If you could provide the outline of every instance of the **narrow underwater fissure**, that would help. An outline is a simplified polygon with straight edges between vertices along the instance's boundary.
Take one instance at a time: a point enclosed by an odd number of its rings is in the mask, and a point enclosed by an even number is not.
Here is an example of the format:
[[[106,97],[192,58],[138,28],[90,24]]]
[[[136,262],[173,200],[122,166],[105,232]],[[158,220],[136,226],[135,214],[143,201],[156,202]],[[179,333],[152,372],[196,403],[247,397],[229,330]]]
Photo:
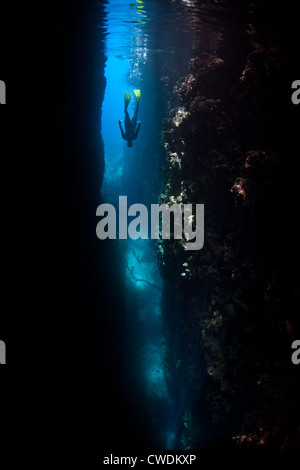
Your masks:
[[[165,31],[160,25],[169,13],[160,2],[153,1],[149,4],[141,2],[128,6],[127,2],[112,3],[107,5],[106,75],[106,90],[102,110],[102,132],[105,156],[105,172],[101,192],[104,201],[114,204],[118,212],[119,196],[126,196],[128,208],[133,203],[144,204],[151,211],[150,206],[159,202],[164,177],[162,165],[163,159],[162,137],[163,119],[167,112],[168,95],[166,91],[166,82],[175,81],[177,77],[187,72],[187,59],[191,50],[190,33],[170,38],[171,30]],[[163,335],[163,322],[161,308],[163,285],[158,263],[158,249],[155,240],[150,240],[150,234],[143,234],[147,239],[115,241],[115,250],[119,252],[126,299],[123,312],[126,319],[124,371],[123,381],[128,407],[128,418],[145,436],[145,442],[157,448],[173,448],[175,435],[173,401],[170,385],[166,380]],[[134,89],[141,89],[141,95],[138,120],[142,122],[140,132],[132,147],[128,147],[121,137],[118,120],[124,125],[124,93],[132,93],[128,109],[132,117],[136,104]],[[173,68],[173,77],[166,76]]]
[[[137,203],[150,207],[154,196],[158,197],[159,128],[161,120],[159,115],[157,94],[150,83],[155,82],[155,68],[149,65],[151,52],[148,48],[147,36],[143,31],[144,23],[137,14],[146,15],[144,11],[129,8],[127,2],[107,5],[107,59],[105,73],[107,82],[105,97],[102,110],[102,135],[104,140],[105,162],[105,173],[101,191],[105,201],[113,203],[118,212],[119,196],[127,196],[127,206]],[[156,248],[154,242],[148,239],[133,240],[129,239],[115,241],[116,249],[120,254],[122,274],[125,292],[125,304],[122,312],[125,317],[125,356],[122,360],[124,369],[123,378],[124,391],[126,398],[129,426],[134,428],[146,446],[163,447],[160,434],[163,427],[164,412],[167,408],[167,393],[161,355],[161,321],[160,302],[162,283],[156,260]],[[141,89],[138,119],[141,123],[141,130],[132,147],[128,147],[121,137],[118,120],[124,125],[124,96],[126,92],[132,95],[127,109],[131,118],[137,105],[134,89]],[[115,23],[115,16],[120,20]]]

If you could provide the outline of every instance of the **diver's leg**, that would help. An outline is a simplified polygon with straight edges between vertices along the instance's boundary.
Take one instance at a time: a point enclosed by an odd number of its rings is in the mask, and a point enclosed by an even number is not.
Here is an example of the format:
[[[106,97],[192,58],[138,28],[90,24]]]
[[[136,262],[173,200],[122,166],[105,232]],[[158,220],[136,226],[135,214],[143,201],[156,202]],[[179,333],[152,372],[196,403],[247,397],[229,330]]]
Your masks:
[[[135,111],[131,121],[131,126],[132,124],[133,129],[135,129],[137,123],[137,119],[139,110],[139,100],[136,105]]]
[[[131,127],[131,121],[127,110],[126,108],[125,115],[125,134]]]

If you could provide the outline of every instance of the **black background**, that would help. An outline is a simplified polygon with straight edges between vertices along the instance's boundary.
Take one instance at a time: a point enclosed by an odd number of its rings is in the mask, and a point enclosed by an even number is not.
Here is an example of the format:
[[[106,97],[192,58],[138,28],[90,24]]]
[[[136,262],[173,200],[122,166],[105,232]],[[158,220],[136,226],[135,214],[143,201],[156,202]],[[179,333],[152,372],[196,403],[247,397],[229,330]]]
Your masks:
[[[11,467],[15,461],[24,462],[36,458],[40,461],[54,460],[60,464],[75,462],[92,469],[103,457],[113,451],[130,455],[151,448],[151,438],[140,422],[137,427],[129,410],[135,407],[123,398],[122,385],[126,372],[122,367],[122,342],[123,320],[120,314],[124,300],[120,281],[116,275],[118,262],[112,246],[101,247],[94,236],[95,214],[84,208],[96,208],[100,201],[98,189],[102,168],[96,157],[102,146],[89,126],[98,111],[91,103],[89,116],[85,117],[85,127],[81,127],[81,113],[84,107],[79,95],[77,111],[65,121],[65,111],[73,102],[77,85],[71,79],[82,68],[94,63],[87,57],[84,65],[76,59],[77,51],[90,45],[86,30],[74,27],[82,2],[53,2],[48,6],[29,6],[21,3],[1,5],[0,54],[0,79],[5,81],[7,89],[7,105],[0,107],[1,202],[1,288],[0,339],[5,341],[7,348],[7,366],[1,369],[1,461],[7,460]],[[276,20],[288,45],[292,61],[297,66],[297,21],[294,9],[275,11],[273,2],[266,10],[266,21]],[[291,160],[291,184],[297,185],[299,152],[298,139],[300,109],[290,104],[290,115],[286,117],[287,135],[295,138],[287,143]],[[91,93],[97,103],[102,98],[98,78],[94,83],[96,94]],[[91,88],[85,74],[79,75],[82,87]],[[90,166],[85,166],[82,159],[84,153],[91,155]],[[298,67],[290,81],[300,79]],[[290,216],[297,220],[299,215],[292,210]],[[90,149],[91,134],[95,145]],[[101,341],[96,333],[101,329]],[[287,88],[287,99],[292,95]]]

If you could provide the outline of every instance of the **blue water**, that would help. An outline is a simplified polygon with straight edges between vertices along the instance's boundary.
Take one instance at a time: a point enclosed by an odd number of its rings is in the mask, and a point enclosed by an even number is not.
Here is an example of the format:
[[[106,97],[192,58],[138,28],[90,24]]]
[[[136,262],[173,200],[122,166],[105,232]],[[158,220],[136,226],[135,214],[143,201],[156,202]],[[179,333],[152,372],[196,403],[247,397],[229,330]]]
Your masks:
[[[160,44],[157,38],[161,31],[155,31],[161,22],[162,9],[160,2],[142,2],[112,1],[107,6],[107,28],[106,51],[107,59],[105,73],[107,82],[102,111],[102,133],[105,149],[105,172],[102,193],[104,200],[113,204],[117,207],[119,195],[128,196],[128,205],[135,203],[143,203],[149,208],[151,203],[158,203],[160,185],[160,167],[161,97],[159,91],[160,79],[164,72],[159,70],[166,60],[174,60],[174,43],[170,42],[170,36]],[[128,344],[125,362],[128,372],[128,383],[124,384],[133,400],[139,400],[145,413],[143,420],[145,427],[149,426],[156,435],[156,444],[162,448],[172,448],[176,433],[172,428],[174,422],[171,397],[168,392],[163,364],[161,298],[163,284],[157,264],[157,255],[154,241],[147,239],[130,240],[119,240],[119,249],[123,252],[124,282],[126,286],[127,307],[126,311],[128,328],[127,337]],[[138,118],[141,122],[141,128],[137,139],[130,149],[121,137],[118,120],[124,125],[124,93],[129,91],[132,95],[128,113],[132,116],[135,108],[134,89],[141,89],[140,109]],[[165,25],[171,20],[167,8],[164,12]]]
[[[193,32],[199,31],[199,25],[194,23],[193,9],[198,7],[197,2],[184,1],[180,2],[164,1],[131,1],[113,0],[106,5],[107,18],[106,57],[106,88],[102,111],[102,136],[104,141],[105,161],[104,181],[101,190],[104,201],[113,204],[118,211],[119,196],[128,196],[128,206],[134,203],[144,204],[149,208],[151,204],[158,202],[160,193],[161,142],[162,122],[165,110],[163,105],[165,80],[172,80],[171,74],[184,77],[188,72],[188,63],[194,49],[198,47],[198,39]],[[156,445],[165,449],[173,449],[182,423],[183,403],[175,402],[168,390],[163,361],[163,326],[161,310],[161,299],[163,283],[157,263],[157,250],[153,240],[146,239],[128,240],[115,241],[122,258],[124,283],[126,287],[126,314],[127,326],[126,337],[128,346],[125,361],[128,379],[124,386],[133,401],[138,400],[145,415],[142,420],[156,435]],[[135,108],[134,89],[141,89],[140,109],[138,118],[141,122],[141,128],[137,139],[130,148],[122,138],[118,123],[119,118],[124,123],[124,92],[130,92],[132,97],[129,107],[129,115],[133,114]],[[208,37],[204,35],[203,41],[207,49]],[[183,395],[188,395],[188,384],[187,391],[183,391]],[[211,48],[215,47],[212,40]]]
[[[105,149],[105,172],[102,193],[104,200],[118,206],[118,196],[128,196],[128,206],[132,203],[142,203],[149,207],[151,203],[156,203],[159,194],[155,192],[156,188],[151,179],[158,180],[158,119],[159,111],[155,87],[151,83],[148,64],[153,53],[148,47],[148,38],[144,28],[148,19],[143,2],[132,2],[131,6],[125,1],[115,1],[107,4],[107,29],[106,52],[107,58],[105,74],[107,82],[102,111],[102,133]],[[124,282],[126,286],[126,295],[127,307],[126,311],[128,328],[127,337],[128,347],[125,362],[128,373],[128,382],[124,384],[133,398],[140,401],[145,412],[145,426],[147,420],[158,421],[154,428],[159,436],[161,447],[166,447],[165,438],[169,405],[169,397],[164,372],[162,354],[162,323],[160,303],[163,284],[157,264],[156,249],[153,241],[149,239],[128,240],[119,240],[118,248],[123,254]],[[121,137],[118,120],[121,119],[124,127],[124,92],[130,92],[132,97],[128,110],[132,117],[136,104],[133,89],[141,89],[139,120],[142,124],[138,138],[130,149]],[[146,172],[151,180],[145,181]],[[160,411],[156,410],[158,402]]]

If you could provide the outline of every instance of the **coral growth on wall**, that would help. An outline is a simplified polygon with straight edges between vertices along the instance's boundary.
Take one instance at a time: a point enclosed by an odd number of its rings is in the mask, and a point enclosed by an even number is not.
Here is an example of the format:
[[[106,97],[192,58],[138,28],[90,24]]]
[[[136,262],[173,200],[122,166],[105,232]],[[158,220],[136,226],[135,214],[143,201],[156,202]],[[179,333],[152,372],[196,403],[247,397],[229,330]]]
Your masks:
[[[164,348],[166,372],[171,392],[182,411],[180,448],[202,447],[203,443],[220,436],[228,438],[233,446],[245,448],[273,447],[278,448],[299,447],[299,400],[297,396],[297,373],[290,359],[290,347],[300,323],[296,313],[299,306],[299,292],[296,273],[291,269],[293,256],[289,218],[294,190],[292,180],[287,180],[289,152],[285,139],[288,132],[284,125],[284,106],[280,116],[277,109],[284,99],[279,92],[289,67],[278,44],[260,43],[254,31],[250,31],[242,59],[236,63],[216,54],[202,53],[190,60],[188,75],[170,91],[168,115],[164,120],[163,145],[165,182],[160,203],[179,204],[196,203],[205,205],[205,240],[203,250],[186,252],[184,240],[160,240],[158,248],[160,270],[165,280],[163,313],[165,326]],[[168,80],[163,79],[164,88],[168,86]]]

